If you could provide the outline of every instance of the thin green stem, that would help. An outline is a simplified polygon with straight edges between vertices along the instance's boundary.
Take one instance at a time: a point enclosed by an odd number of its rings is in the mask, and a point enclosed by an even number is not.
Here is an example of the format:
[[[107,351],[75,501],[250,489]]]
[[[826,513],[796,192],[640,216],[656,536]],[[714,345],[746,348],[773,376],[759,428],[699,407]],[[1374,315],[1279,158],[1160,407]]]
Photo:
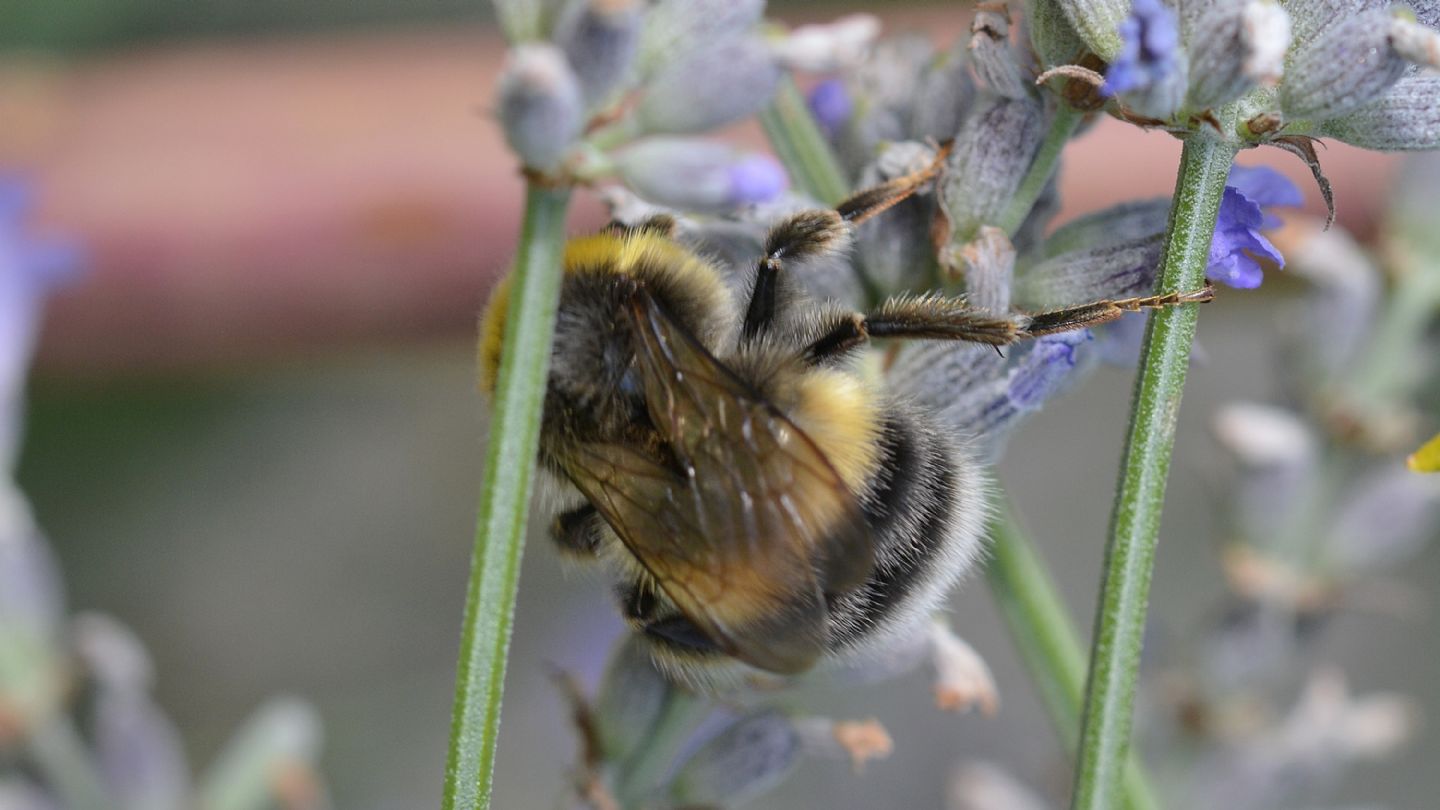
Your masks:
[[[107,798],[95,763],[86,750],[78,731],[68,715],[56,713],[31,730],[26,737],[27,755],[66,807],[76,810],[105,810],[113,805]]]
[[[1118,805],[1120,776],[1129,748],[1134,693],[1156,546],[1176,421],[1196,326],[1196,304],[1155,311],[1149,318],[1133,402],[1129,433],[1117,488],[1095,628],[1071,810],[1108,810]],[[1203,131],[1189,136],[1182,153],[1158,289],[1162,293],[1199,289],[1204,282],[1210,244],[1235,146]]]
[[[770,104],[758,117],[775,151],[801,190],[825,205],[836,205],[850,192],[850,185],[842,168],[814,119],[802,94],[792,80],[787,77],[781,81]]]
[[[486,458],[484,482],[480,492],[477,529],[465,609],[443,801],[443,810],[482,810],[488,808],[507,657],[526,526],[550,348],[560,284],[565,217],[570,191],[530,185],[527,191],[526,208],[511,287]]]
[[[1062,102],[1051,122],[1050,128],[1031,165],[1010,202],[1000,216],[996,224],[1012,237],[1024,222],[1057,169],[1063,149],[1083,119],[1084,113]]]
[[[1081,640],[1045,562],[1017,522],[1003,496],[990,526],[992,553],[985,573],[1010,635],[1046,707],[1058,736],[1067,748],[1072,750],[1079,732],[1086,663]],[[1152,810],[1160,806],[1137,755],[1132,754],[1126,768],[1123,787],[1126,806],[1133,810]]]

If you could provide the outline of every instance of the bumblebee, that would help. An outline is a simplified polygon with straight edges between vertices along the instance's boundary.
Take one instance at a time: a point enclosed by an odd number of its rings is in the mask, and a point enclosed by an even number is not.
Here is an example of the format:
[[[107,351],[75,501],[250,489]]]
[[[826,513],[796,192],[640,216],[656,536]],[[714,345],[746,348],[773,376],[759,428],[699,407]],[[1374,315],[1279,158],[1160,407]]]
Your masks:
[[[913,194],[938,173],[944,151],[930,167],[857,193],[834,209],[796,212],[771,227],[753,275],[736,296],[718,266],[677,241],[675,221],[661,215],[633,227],[613,226],[567,243],[538,453],[542,484],[558,507],[550,531],[562,552],[606,565],[616,577],[620,610],[663,668],[693,683],[712,683],[757,670],[788,675],[878,652],[916,633],[980,552],[988,494],[982,466],[924,410],[871,384],[852,361],[873,339],[958,340],[1002,347],[1023,339],[1104,323],[1127,311],[1209,300],[1211,291],[1098,302],[1035,314],[986,311],[944,295],[896,296],[869,313],[808,301],[786,272],[787,265],[845,249],[853,227]],[[508,278],[496,285],[483,317],[480,350],[482,389],[494,390],[508,299]]]

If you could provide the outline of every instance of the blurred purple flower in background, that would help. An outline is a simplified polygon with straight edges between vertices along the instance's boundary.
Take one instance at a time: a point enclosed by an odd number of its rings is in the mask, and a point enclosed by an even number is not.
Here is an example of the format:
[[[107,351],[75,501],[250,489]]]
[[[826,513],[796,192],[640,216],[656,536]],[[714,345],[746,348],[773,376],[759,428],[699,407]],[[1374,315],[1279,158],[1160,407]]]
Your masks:
[[[1175,12],[1158,0],[1135,0],[1131,14],[1118,27],[1123,43],[1120,53],[1106,70],[1102,94],[1110,96],[1158,84],[1180,66],[1176,56],[1180,46],[1179,30]]]
[[[833,78],[818,83],[808,94],[808,105],[817,122],[829,136],[834,136],[849,119],[853,111],[853,102],[842,80]]]
[[[1279,226],[1280,220],[1265,209],[1276,206],[1298,206],[1303,201],[1300,192],[1289,180],[1275,170],[1265,167],[1244,167],[1239,165],[1232,167],[1222,201],[1211,247],[1207,276],[1211,280],[1236,288],[1251,289],[1258,287],[1263,279],[1263,270],[1255,255],[1267,258],[1280,267],[1284,266],[1283,256],[1259,231]]]
[[[19,426],[25,376],[37,337],[44,298],[62,283],[76,275],[80,266],[81,251],[76,243],[57,239],[37,238],[25,230],[25,220],[33,201],[33,191],[25,181],[15,176],[0,173],[0,458],[7,472],[13,470],[18,450]]]

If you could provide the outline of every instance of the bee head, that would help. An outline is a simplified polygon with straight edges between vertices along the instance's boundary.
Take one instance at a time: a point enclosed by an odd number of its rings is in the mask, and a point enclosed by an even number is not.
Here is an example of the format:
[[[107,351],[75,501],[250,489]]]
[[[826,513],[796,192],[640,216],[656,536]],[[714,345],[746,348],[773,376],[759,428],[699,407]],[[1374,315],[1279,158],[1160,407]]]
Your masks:
[[[651,296],[680,326],[707,346],[717,345],[733,326],[733,302],[715,267],[660,232],[644,229],[624,234],[609,233],[577,238],[567,245],[546,396],[542,443],[558,441],[628,441],[651,426],[644,398],[644,386],[636,366],[636,347],[631,316],[633,297],[638,294]],[[497,381],[507,315],[510,278],[496,284],[482,319],[480,348],[481,388],[488,396]]]

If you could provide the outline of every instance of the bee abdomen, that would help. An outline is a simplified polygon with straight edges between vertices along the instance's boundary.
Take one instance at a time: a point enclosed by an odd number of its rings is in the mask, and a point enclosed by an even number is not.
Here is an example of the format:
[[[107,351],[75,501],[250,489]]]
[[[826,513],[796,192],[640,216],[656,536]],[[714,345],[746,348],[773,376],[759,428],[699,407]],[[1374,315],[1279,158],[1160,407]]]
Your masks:
[[[979,554],[987,499],[980,467],[957,445],[917,413],[900,410],[890,413],[882,423],[878,468],[861,503],[875,546],[875,567],[865,584],[854,592],[836,598],[832,604],[832,642],[843,648],[884,643],[935,611],[960,575],[970,567]]]

